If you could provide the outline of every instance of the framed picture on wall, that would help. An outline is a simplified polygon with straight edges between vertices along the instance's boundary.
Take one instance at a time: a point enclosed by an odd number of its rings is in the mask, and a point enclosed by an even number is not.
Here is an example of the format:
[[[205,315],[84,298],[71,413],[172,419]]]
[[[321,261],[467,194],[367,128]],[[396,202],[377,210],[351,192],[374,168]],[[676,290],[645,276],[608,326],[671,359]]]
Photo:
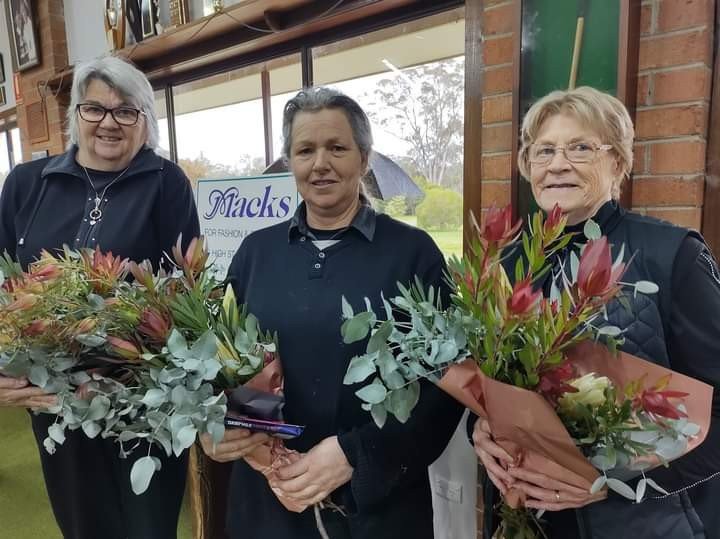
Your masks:
[[[2,54],[0,54],[0,84],[4,83],[6,79],[5,73],[4,60]]]
[[[141,7],[141,13],[140,15],[143,39],[150,37],[155,35],[156,31],[155,24],[156,26],[156,6],[154,0],[142,0]]]
[[[0,106],[6,105],[7,101],[5,88],[4,86],[0,86]]]
[[[22,71],[37,65],[40,63],[40,51],[38,45],[31,0],[8,0],[11,35],[15,53],[15,58],[18,71]]]

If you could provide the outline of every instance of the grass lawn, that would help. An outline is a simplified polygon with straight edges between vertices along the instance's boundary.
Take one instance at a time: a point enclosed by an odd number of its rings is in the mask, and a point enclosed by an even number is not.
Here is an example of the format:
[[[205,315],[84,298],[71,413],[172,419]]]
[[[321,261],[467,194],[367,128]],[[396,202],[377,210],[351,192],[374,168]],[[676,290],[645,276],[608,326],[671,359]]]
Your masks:
[[[0,524],[0,537],[16,539],[63,539],[56,524],[48,501],[41,470],[38,453],[31,429],[29,416],[24,409],[0,407]],[[181,539],[190,539],[192,534],[188,508],[186,503],[181,514],[177,535]]]
[[[453,254],[460,256],[462,255],[462,227],[457,229],[448,231],[435,231],[431,230],[427,231],[447,258],[448,257]],[[403,217],[397,219],[404,222],[413,226],[417,226],[417,221],[416,216],[403,216]]]

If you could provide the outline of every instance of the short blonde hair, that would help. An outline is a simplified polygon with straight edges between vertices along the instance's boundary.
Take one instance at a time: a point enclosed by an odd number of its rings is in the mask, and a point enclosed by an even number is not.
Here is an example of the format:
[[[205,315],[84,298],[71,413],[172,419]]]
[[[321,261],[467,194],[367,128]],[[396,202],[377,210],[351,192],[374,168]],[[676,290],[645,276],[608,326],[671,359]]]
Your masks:
[[[619,161],[621,172],[613,186],[612,195],[614,199],[619,199],[621,182],[629,175],[632,168],[634,129],[629,113],[623,103],[615,97],[591,87],[583,86],[572,90],[551,92],[533,104],[524,117],[521,129],[520,149],[518,155],[518,164],[520,172],[526,179],[530,179],[529,147],[535,140],[544,122],[549,118],[558,114],[565,114],[576,119],[579,123],[597,133],[600,137],[603,144],[610,144]]]

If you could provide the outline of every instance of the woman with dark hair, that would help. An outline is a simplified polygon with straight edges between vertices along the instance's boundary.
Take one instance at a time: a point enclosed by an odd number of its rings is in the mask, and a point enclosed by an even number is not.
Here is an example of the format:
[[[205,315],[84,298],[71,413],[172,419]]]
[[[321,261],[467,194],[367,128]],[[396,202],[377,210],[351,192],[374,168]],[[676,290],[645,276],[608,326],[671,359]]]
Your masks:
[[[68,111],[69,145],[65,154],[16,166],[6,179],[0,199],[0,250],[16,258],[25,269],[43,250],[56,251],[67,245],[74,249],[95,248],[137,261],[150,260],[156,269],[181,234],[184,247],[200,232],[197,212],[188,179],[178,167],[155,153],[159,135],[152,88],[144,74],[127,62],[115,57],[105,57],[76,66]],[[51,505],[61,531],[66,539],[162,539],[175,537],[186,477],[186,458],[167,458],[158,454],[163,466],[145,494],[137,496],[132,492],[129,477],[131,466],[144,452],[138,449],[131,458],[120,459],[118,445],[111,440],[90,439],[81,431],[67,432],[65,441],[52,456],[42,446],[49,427],[56,419],[54,415],[43,413],[31,416]],[[0,377],[0,405],[46,408],[55,400],[24,380]]]
[[[449,289],[443,284],[444,258],[427,233],[374,212],[361,191],[361,177],[366,173],[372,142],[368,117],[354,100],[330,88],[301,90],[285,107],[283,124],[284,152],[303,200],[292,220],[253,233],[245,239],[233,260],[228,276],[239,300],[245,302],[265,328],[278,331],[279,348],[285,376],[285,420],[306,426],[303,435],[286,445],[303,453],[298,461],[279,469],[273,486],[301,506],[309,507],[328,498],[346,511],[347,517],[328,509],[321,512],[331,539],[433,538],[431,495],[427,468],[444,450],[461,416],[462,408],[434,386],[423,387],[421,401],[406,424],[391,419],[379,430],[355,394],[357,387],[342,385],[350,359],[364,351],[363,343],[344,345],[340,333],[342,296],[356,309],[364,309],[364,297],[370,298],[379,317],[385,315],[379,298],[397,295],[397,282],[408,283],[415,278],[441,289],[446,301]],[[264,477],[240,460],[234,464],[229,496],[227,526],[231,538],[316,539],[318,535],[312,509],[291,514],[279,503]],[[206,454],[219,461],[228,461],[251,455],[253,450],[268,440],[266,436],[239,429],[226,431],[226,439],[215,447],[206,437],[203,444]]]

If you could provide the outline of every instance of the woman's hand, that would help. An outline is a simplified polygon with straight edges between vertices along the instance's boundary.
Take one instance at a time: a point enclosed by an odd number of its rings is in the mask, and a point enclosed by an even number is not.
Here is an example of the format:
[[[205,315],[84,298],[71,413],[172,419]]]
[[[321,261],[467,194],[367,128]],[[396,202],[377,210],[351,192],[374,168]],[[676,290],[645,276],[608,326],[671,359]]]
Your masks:
[[[289,497],[307,506],[317,503],[323,500],[340,486],[348,482],[352,478],[353,469],[348,462],[337,440],[336,435],[325,439],[294,463],[277,469],[275,480],[271,481],[271,487],[276,488]]]
[[[521,467],[515,467],[508,470],[514,481],[513,487],[525,493],[527,497],[524,505],[528,508],[554,511],[578,508],[601,500],[607,497],[607,489],[603,490],[593,495],[587,490],[537,472]],[[573,473],[568,471],[568,477]]]
[[[271,439],[269,435],[261,432],[253,433],[247,429],[239,428],[226,428],[224,436],[220,443],[214,444],[211,436],[206,433],[201,436],[200,439],[203,450],[208,457],[218,462],[227,462],[237,460],[246,456],[253,452],[256,448],[267,442]]]
[[[26,378],[17,378],[7,377],[0,375],[0,406],[6,406],[23,407],[35,409],[45,409],[57,405],[57,399],[55,395],[49,394],[39,387],[31,385]]]
[[[514,486],[515,479],[508,472],[506,468],[514,466],[514,459],[500,446],[494,442],[489,424],[485,418],[479,417],[475,424],[473,432],[473,440],[474,448],[484,467],[490,479],[504,497],[509,487]]]

